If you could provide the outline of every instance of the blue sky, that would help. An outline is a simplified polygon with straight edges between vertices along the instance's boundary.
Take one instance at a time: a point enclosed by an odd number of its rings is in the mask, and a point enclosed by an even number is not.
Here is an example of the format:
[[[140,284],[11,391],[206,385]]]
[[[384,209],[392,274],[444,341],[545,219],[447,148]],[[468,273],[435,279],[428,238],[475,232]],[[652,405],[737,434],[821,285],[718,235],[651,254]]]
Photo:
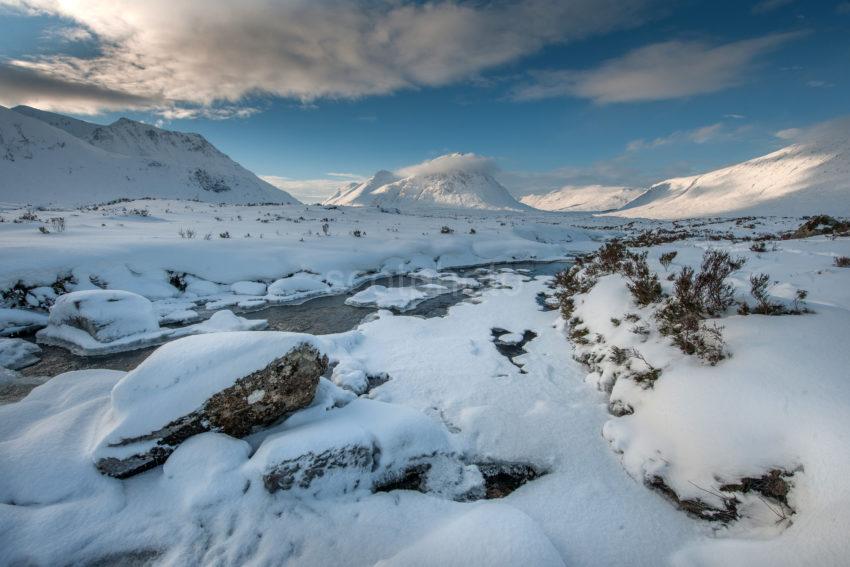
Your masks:
[[[495,159],[502,180],[515,195],[550,190],[568,184],[644,185],[670,176],[688,174],[760,155],[788,143],[787,130],[850,114],[850,1],[767,0],[756,2],[533,0],[529,2],[301,2],[212,2],[76,3],[74,9],[52,0],[0,0],[0,105],[24,103],[107,124],[121,115],[179,130],[199,132],[240,163],[308,200],[319,199],[342,181],[367,176],[378,169],[395,169],[451,152],[472,152]]]

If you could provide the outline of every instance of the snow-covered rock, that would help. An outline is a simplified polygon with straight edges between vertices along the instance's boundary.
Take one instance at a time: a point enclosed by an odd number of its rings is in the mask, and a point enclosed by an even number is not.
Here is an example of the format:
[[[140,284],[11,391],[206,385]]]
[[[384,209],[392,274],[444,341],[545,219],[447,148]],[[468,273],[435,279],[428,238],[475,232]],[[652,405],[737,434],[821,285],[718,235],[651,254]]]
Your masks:
[[[457,490],[469,490],[467,476],[474,476],[474,472],[452,459],[454,448],[443,425],[413,409],[366,399],[357,399],[313,422],[297,426],[266,438],[247,466],[261,473],[266,488],[272,492],[280,490],[302,491],[313,496],[333,496],[360,490],[370,491],[373,487],[398,480],[414,469],[421,470],[424,477],[424,490],[451,493]]]
[[[669,219],[710,216],[759,215],[795,216],[817,214],[850,215],[850,117],[814,127],[796,143],[764,156],[704,174],[667,180],[654,185],[644,194],[614,214],[618,216]]]
[[[406,209],[417,208],[447,208],[526,211],[526,206],[520,203],[493,177],[494,169],[489,161],[472,154],[449,154],[400,171],[397,175],[386,171],[380,171],[367,181],[345,188],[324,202],[328,205],[369,206]]]
[[[98,125],[27,107],[17,107],[13,110],[0,107],[0,171],[0,185],[3,201],[39,205],[78,205],[105,202],[121,198],[153,197],[235,203],[298,203],[292,196],[263,181],[219,151],[200,135],[168,131],[124,118],[106,126]]]
[[[34,364],[40,360],[41,350],[37,345],[22,339],[14,339],[0,338],[0,367],[15,370]]]
[[[244,437],[260,426],[267,425],[310,403],[313,399],[319,379],[327,367],[327,358],[318,350],[319,342],[311,335],[271,332],[265,333],[233,332],[190,337],[174,341],[161,347],[139,366],[119,381],[112,390],[110,406],[93,453],[98,469],[105,474],[121,478],[131,476],[164,462],[175,447],[190,437],[204,431],[218,431],[234,437]]]
[[[548,193],[527,195],[521,198],[521,202],[534,208],[549,211],[608,211],[620,208],[644,193],[645,189],[617,186],[589,185],[587,186],[566,186]]]
[[[42,313],[12,308],[0,308],[0,336],[6,336],[34,330],[48,325],[48,316]]]
[[[409,309],[430,296],[427,292],[413,287],[393,287],[389,288],[382,285],[373,285],[346,299],[345,303],[348,305],[359,306],[375,306],[379,308],[388,309],[392,308],[400,310],[404,310]]]
[[[47,326],[36,333],[38,343],[60,346],[82,356],[112,353],[142,348],[176,338],[190,335],[226,331],[243,331],[264,329],[268,323],[264,320],[250,320],[237,316],[228,310],[217,311],[206,321],[179,328],[160,327],[158,317],[151,301],[137,294],[120,290],[104,290],[96,289],[68,293],[59,297],[51,308]]]
[[[231,284],[230,288],[232,292],[239,295],[260,296],[265,295],[267,287],[265,283],[252,281],[240,281]]]
[[[313,274],[304,273],[300,273],[284,278],[278,279],[268,286],[267,294],[273,298],[288,298],[322,293],[330,290],[329,286],[320,277]]]
[[[98,342],[107,343],[132,335],[159,331],[159,323],[150,300],[138,294],[119,290],[88,290],[73,292],[60,296],[51,307],[48,323],[50,327],[71,327],[84,331]]]

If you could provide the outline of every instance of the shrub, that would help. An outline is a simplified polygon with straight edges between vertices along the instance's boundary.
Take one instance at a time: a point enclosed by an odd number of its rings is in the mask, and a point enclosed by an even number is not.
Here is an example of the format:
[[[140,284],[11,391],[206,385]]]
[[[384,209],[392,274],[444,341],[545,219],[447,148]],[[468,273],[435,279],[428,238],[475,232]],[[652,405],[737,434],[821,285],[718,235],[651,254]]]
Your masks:
[[[750,247],[750,250],[757,253],[762,253],[767,252],[767,247],[765,242],[763,241],[753,243]]]
[[[837,267],[847,268],[850,267],[850,257],[844,256],[839,256],[834,259],[834,265]]]
[[[677,255],[677,251],[670,251],[662,254],[659,259],[660,263],[664,268],[666,272],[670,265]]]
[[[442,226],[440,230],[441,235],[442,234],[450,234],[454,233],[454,229],[451,228],[447,226]]]
[[[661,333],[672,338],[673,343],[687,354],[696,355],[713,365],[724,358],[724,344],[720,327],[716,325],[709,326],[704,324],[703,320],[723,313],[734,301],[733,287],[725,282],[725,278],[743,265],[743,259],[732,259],[727,252],[715,250],[707,250],[704,255],[700,271],[697,275],[692,268],[685,266],[675,279],[673,294],[655,314]]]
[[[630,254],[626,270],[629,280],[628,287],[636,302],[641,307],[660,301],[662,294],[662,289],[658,278],[655,273],[650,271],[649,267],[646,261],[647,256],[647,252],[640,254]]]
[[[778,312],[782,310],[781,306],[771,302],[767,290],[770,279],[768,274],[760,273],[762,274],[754,274],[750,276],[750,291],[757,303],[752,312],[757,314],[770,315]]]
[[[220,232],[219,237],[222,239],[227,239],[231,238],[229,231],[226,231],[221,233]]]

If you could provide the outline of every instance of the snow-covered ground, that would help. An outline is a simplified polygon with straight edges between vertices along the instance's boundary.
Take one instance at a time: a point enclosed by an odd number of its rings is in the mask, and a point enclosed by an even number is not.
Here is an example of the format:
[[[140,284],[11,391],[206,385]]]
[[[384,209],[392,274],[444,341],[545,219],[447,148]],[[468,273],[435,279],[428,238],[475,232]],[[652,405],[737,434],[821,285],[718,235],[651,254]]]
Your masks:
[[[350,332],[316,337],[263,331],[220,332],[181,338],[159,349],[134,371],[89,370],[64,373],[37,387],[23,400],[0,407],[0,564],[43,564],[130,561],[168,565],[209,564],[382,565],[842,565],[849,559],[850,485],[844,474],[850,464],[850,390],[846,381],[850,360],[850,269],[836,266],[836,258],[850,255],[850,240],[825,236],[780,240],[777,233],[795,229],[802,221],[788,218],[655,222],[559,213],[433,212],[417,215],[386,213],[373,208],[282,206],[239,207],[170,201],[142,201],[82,211],[33,211],[38,219],[63,216],[66,229],[43,234],[21,209],[0,212],[0,280],[8,328],[70,325],[109,342],[179,322],[184,328],[220,308],[248,309],[346,291],[381,275],[407,274],[414,283],[401,288],[367,287],[356,301],[403,309],[427,296],[463,289],[467,299],[430,318],[382,310]],[[662,304],[635,305],[625,276],[608,273],[573,297],[576,319],[569,323],[555,307],[553,280],[516,269],[486,269],[488,263],[562,258],[593,251],[611,236],[658,243],[643,249],[666,294],[674,293],[668,275],[699,264],[706,248],[724,249],[748,261],[729,277],[737,301],[752,304],[749,275],[767,273],[769,301],[807,313],[783,316],[719,314],[727,355],[713,366],[670,345],[651,314]],[[94,462],[123,439],[149,444],[164,423],[200,409],[205,399],[299,343],[310,344],[331,361],[309,406],[239,439],[214,430],[187,437],[160,466],[123,480],[101,475]],[[120,306],[59,305],[47,319],[45,310],[66,292],[89,290],[125,299],[145,311],[122,319]],[[698,501],[722,510],[734,498],[735,514],[710,522],[676,508],[671,493],[683,504]],[[777,499],[751,487],[776,469],[786,492]],[[36,349],[5,343],[6,360],[38,356]],[[484,265],[473,277],[451,273],[453,267]],[[262,403],[266,392],[253,390],[246,403]],[[656,369],[649,387],[634,376]],[[664,252],[677,252],[666,268],[658,261]],[[627,353],[612,363],[614,345]],[[20,379],[10,370],[2,380]]]

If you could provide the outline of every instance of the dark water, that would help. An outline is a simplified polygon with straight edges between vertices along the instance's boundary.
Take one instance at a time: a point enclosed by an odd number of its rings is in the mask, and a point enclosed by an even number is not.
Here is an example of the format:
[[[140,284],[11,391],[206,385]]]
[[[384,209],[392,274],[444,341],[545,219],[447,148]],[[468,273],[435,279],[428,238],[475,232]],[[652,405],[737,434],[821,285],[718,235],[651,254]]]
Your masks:
[[[376,308],[345,305],[345,300],[354,293],[371,285],[383,285],[387,287],[411,286],[423,282],[406,276],[397,276],[375,279],[347,293],[316,298],[297,304],[282,304],[238,314],[248,319],[267,319],[270,330],[308,333],[319,335],[344,332],[355,328],[369,315],[376,312]],[[41,362],[20,371],[26,377],[51,376],[74,370],[95,369],[131,370],[137,366],[155,350],[156,346],[120,353],[97,356],[78,356],[58,347],[42,346],[43,352]],[[528,277],[552,275],[568,266],[568,262],[554,262],[548,263],[525,262],[509,264],[495,264],[482,267],[449,270],[465,277],[478,277],[488,272],[508,268],[515,270],[527,270]],[[424,317],[443,317],[452,305],[470,298],[459,290],[426,300],[403,314]]]

